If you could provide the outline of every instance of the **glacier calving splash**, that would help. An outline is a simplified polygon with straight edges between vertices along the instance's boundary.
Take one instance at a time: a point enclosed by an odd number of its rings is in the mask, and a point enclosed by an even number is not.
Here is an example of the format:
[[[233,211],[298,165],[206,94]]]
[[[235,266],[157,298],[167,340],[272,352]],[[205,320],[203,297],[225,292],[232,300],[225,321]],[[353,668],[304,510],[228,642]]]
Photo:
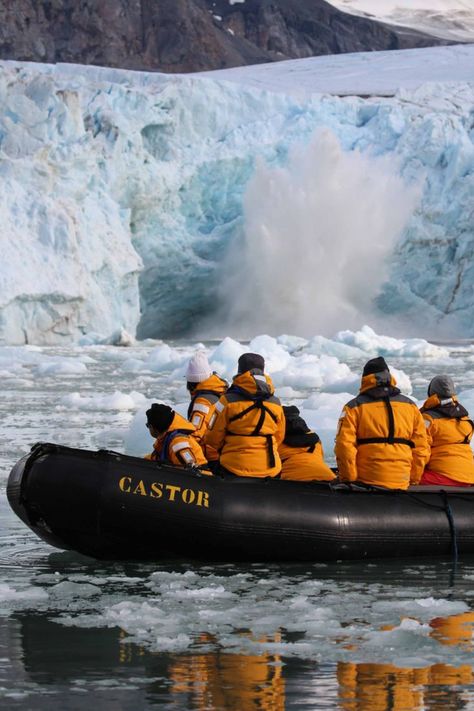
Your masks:
[[[465,81],[398,89],[394,96],[373,97],[324,95],[307,86],[295,91],[269,91],[212,76],[171,76],[67,65],[48,66],[3,62],[0,75],[0,157],[3,266],[0,270],[0,342],[45,344],[75,341],[92,332],[107,336],[121,327],[141,338],[181,336],[195,329],[201,319],[217,312],[229,273],[228,251],[242,239],[248,218],[244,213],[245,197],[258,160],[266,162],[269,171],[284,169],[295,145],[310,145],[318,132],[326,128],[344,153],[358,151],[369,159],[388,158],[405,184],[420,190],[420,196],[389,256],[386,282],[374,290],[377,318],[399,318],[407,334],[474,335],[471,313],[474,299],[474,85]],[[326,294],[321,294],[321,303],[307,303],[313,315],[313,334],[318,331],[318,309],[324,309]],[[334,273],[331,297],[337,298],[338,260],[320,267]],[[345,191],[332,209],[345,210]],[[429,55],[411,53],[415,67]],[[319,57],[314,61],[314,75],[325,68]],[[368,234],[375,248],[384,235]],[[454,54],[457,48],[436,48]],[[372,315],[363,313],[361,323]]]

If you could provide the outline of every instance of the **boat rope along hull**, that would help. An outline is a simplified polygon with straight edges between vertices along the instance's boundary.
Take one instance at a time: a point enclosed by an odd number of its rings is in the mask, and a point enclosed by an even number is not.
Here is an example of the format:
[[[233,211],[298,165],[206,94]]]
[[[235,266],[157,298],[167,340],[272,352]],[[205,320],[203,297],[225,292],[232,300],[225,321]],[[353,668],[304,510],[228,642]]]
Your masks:
[[[321,561],[422,556],[474,555],[474,491],[466,488],[413,487],[406,492],[312,482],[298,482],[239,477],[226,479],[201,475],[198,470],[188,470],[102,450],[95,452],[39,443],[12,468],[7,487],[8,500],[15,513],[41,538],[55,547],[73,550],[99,559],[167,559],[181,557],[209,560]]]

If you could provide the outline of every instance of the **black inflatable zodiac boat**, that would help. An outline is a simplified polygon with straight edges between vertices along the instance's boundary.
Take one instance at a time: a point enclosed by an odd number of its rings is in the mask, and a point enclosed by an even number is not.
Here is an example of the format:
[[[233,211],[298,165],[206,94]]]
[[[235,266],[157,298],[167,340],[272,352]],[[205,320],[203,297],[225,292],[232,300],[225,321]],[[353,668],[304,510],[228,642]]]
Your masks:
[[[202,475],[198,470],[188,470],[103,450],[94,452],[40,443],[15,465],[9,477],[7,495],[13,511],[41,538],[60,549],[70,549],[100,559],[146,559],[195,558],[208,560],[321,561],[420,556],[474,555],[474,490],[466,488],[413,487],[406,492],[354,486],[242,478],[222,478]]]

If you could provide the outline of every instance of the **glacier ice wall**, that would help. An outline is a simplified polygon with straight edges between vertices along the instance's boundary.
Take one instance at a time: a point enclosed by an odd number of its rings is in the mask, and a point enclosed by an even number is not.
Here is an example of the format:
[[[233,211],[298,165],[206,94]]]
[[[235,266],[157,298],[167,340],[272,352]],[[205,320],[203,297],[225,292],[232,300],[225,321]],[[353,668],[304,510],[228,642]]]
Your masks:
[[[2,266],[0,270],[0,340],[9,343],[49,343],[74,340],[91,330],[105,335],[122,327],[140,336],[184,336],[217,307],[226,273],[221,266],[230,246],[242,235],[244,195],[255,170],[257,156],[275,168],[286,165],[291,146],[310,143],[316,131],[328,127],[345,151],[359,151],[373,158],[388,156],[405,182],[423,186],[421,199],[391,255],[388,278],[376,301],[379,313],[406,320],[405,331],[472,335],[474,218],[474,88],[466,83],[427,85],[386,98],[270,92],[208,77],[170,76],[86,67],[30,65],[4,62],[0,74],[0,146]],[[328,265],[337,282],[337,263]],[[318,304],[308,305],[317,315]]]

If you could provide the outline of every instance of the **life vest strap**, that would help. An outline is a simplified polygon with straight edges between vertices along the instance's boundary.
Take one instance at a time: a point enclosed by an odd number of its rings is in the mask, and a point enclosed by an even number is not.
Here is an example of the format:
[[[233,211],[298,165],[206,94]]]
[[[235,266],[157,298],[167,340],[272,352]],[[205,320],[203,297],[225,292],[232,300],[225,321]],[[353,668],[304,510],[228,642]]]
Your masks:
[[[472,420],[468,419],[464,421],[466,421],[470,424],[471,428],[471,432],[467,434],[466,435],[463,441],[458,443],[459,444],[468,444],[469,446],[472,437],[474,433],[474,424]]]
[[[385,444],[402,444],[410,447],[411,448],[415,448],[415,443],[411,440],[402,438],[394,437],[391,438],[387,437],[374,437],[370,438],[357,438],[357,445],[374,444],[382,443]]]
[[[390,395],[383,398],[387,410],[388,426],[388,437],[357,438],[357,445],[376,444],[380,443],[393,445],[396,444],[402,444],[415,449],[415,443],[411,440],[394,436],[395,426],[393,410],[390,399]]]

